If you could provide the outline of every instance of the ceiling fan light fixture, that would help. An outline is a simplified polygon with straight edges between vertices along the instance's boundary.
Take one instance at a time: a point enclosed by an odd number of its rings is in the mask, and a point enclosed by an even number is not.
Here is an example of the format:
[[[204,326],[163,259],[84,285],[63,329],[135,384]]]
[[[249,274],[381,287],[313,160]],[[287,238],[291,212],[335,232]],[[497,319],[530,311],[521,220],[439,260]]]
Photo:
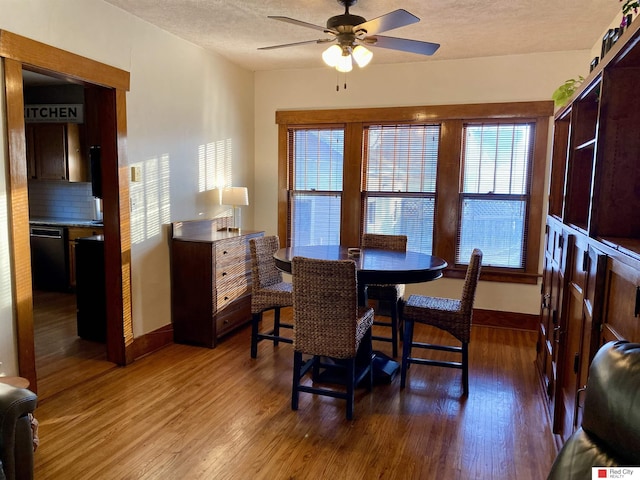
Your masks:
[[[357,45],[354,49],[352,54],[354,59],[359,67],[362,68],[369,64],[373,57],[373,53],[362,45]]]
[[[328,66],[333,67],[337,67],[338,63],[343,55],[342,49],[339,45],[335,44],[325,50],[322,55],[323,60]]]
[[[344,73],[350,72],[353,68],[351,54],[347,52],[346,56],[343,54],[338,61],[337,65],[335,67],[337,71]]]

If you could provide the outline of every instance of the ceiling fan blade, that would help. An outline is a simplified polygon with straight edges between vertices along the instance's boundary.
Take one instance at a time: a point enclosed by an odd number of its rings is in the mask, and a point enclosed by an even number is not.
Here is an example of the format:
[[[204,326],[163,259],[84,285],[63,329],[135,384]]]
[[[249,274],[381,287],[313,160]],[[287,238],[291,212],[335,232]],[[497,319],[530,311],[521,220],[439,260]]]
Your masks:
[[[364,45],[384,48],[408,52],[425,55],[431,55],[436,52],[440,45],[436,43],[426,42],[408,39],[376,35],[378,36],[366,37],[361,41]]]
[[[403,9],[399,9],[363,23],[356,26],[355,31],[362,29],[366,30],[367,35],[372,35],[393,29],[416,23],[420,21],[418,17]]]
[[[309,23],[291,18],[282,16],[268,16],[268,18],[288,23],[321,31],[325,32],[338,33],[336,30],[330,29],[326,27],[321,26]]]
[[[324,39],[321,39],[304,41],[285,44],[263,47],[258,48],[258,50],[268,50],[288,47],[316,43],[318,44],[331,42],[335,41],[335,38],[328,38]]]

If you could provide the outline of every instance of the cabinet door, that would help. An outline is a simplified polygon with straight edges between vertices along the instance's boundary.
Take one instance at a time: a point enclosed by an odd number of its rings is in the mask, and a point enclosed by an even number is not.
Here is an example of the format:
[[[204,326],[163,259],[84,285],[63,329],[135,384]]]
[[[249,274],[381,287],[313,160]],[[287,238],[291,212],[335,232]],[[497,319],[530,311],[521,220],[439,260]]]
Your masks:
[[[589,244],[585,238],[581,238],[570,253],[573,260],[570,276],[566,309],[562,324],[562,366],[558,381],[561,394],[554,417],[555,430],[565,441],[581,423],[581,411],[580,406],[583,399],[581,392],[586,384],[590,362],[597,349],[601,319],[604,276],[606,261],[606,256]]]
[[[45,123],[33,125],[34,157],[36,172],[36,177],[40,179],[63,180],[67,180],[66,157],[66,124]]]
[[[585,255],[583,269],[586,273],[586,283],[583,291],[582,328],[583,333],[579,355],[579,365],[576,398],[576,406],[573,413],[573,431],[582,423],[582,409],[584,401],[584,393],[588,377],[589,367],[592,359],[600,345],[600,330],[601,326],[604,294],[604,282],[606,270],[607,256],[589,244],[587,255]]]
[[[84,126],[81,124],[74,124],[68,123],[66,127],[67,157],[68,182],[88,182],[91,180],[89,162],[88,151],[85,147],[84,142]]]
[[[606,281],[606,303],[603,317],[602,342],[625,339],[634,342],[640,342],[640,268],[636,265],[624,263],[618,259],[610,257],[607,262]]]
[[[547,238],[545,251],[540,322],[537,358],[538,367],[548,398],[550,412],[554,412],[557,395],[556,391],[559,353],[560,329],[559,319],[561,318],[564,304],[564,293],[566,288],[565,271],[567,260],[566,249],[572,245],[574,237],[566,233],[560,223],[552,220],[547,224]]]

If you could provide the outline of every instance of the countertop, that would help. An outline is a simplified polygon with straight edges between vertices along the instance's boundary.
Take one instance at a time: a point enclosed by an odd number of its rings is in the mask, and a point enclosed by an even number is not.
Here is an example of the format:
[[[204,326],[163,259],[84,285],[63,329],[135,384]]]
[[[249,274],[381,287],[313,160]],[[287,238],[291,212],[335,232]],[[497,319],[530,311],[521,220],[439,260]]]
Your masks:
[[[103,227],[103,221],[91,220],[65,219],[66,218],[31,218],[29,221],[30,225],[43,226],[52,226],[75,227]]]

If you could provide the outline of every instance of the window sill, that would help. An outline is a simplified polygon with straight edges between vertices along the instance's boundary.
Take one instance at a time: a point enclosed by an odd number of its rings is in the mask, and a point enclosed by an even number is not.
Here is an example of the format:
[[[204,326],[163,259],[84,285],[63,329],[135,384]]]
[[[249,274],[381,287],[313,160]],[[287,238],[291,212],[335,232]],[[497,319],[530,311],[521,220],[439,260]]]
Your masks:
[[[510,283],[528,284],[533,285],[538,284],[538,279],[543,276],[539,274],[532,274],[498,269],[487,267],[481,269],[480,281],[484,281]],[[466,274],[466,266],[461,266],[459,267],[450,267],[445,270],[444,277],[449,278],[459,278],[464,279]]]

